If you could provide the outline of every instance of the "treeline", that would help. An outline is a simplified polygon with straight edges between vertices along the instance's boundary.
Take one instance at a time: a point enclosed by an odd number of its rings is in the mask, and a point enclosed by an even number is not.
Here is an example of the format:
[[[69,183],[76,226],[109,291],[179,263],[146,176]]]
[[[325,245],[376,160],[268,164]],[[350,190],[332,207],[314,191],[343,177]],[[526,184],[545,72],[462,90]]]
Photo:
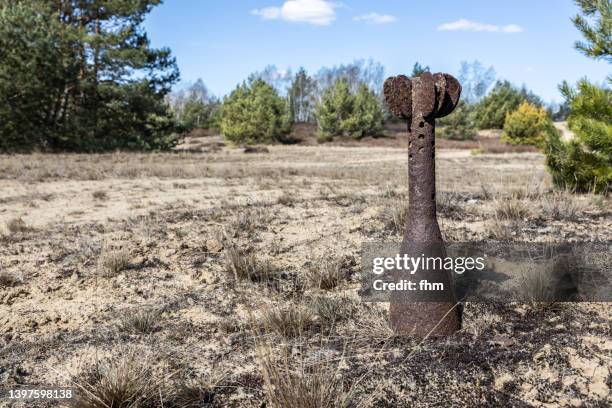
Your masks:
[[[347,136],[358,138],[384,135],[384,122],[398,120],[387,111],[381,92],[385,74],[383,66],[377,62],[360,60],[353,63],[329,68],[323,68],[312,76],[302,67],[294,74],[290,71],[280,71],[273,65],[260,72],[254,73],[223,100],[211,96],[201,79],[191,86],[172,95],[169,100],[178,119],[185,129],[204,128],[216,128],[228,139],[237,143],[266,143],[276,141],[286,141],[294,123],[312,123],[317,125],[319,141],[328,141],[337,136]],[[525,88],[517,88],[507,81],[496,80],[495,70],[491,67],[485,68],[478,60],[470,63],[462,62],[458,77],[463,87],[461,103],[454,113],[440,122],[440,136],[451,139],[473,139],[479,129],[501,129],[506,127],[506,119],[510,118],[508,126],[511,136],[506,139],[512,143],[537,144],[541,142],[517,134],[516,117],[524,113],[531,114],[534,108],[539,115],[556,120],[564,120],[567,113],[567,105],[544,107],[543,100]],[[418,76],[430,68],[416,62],[410,76]]]
[[[274,66],[268,66],[263,71],[254,73],[221,101],[210,94],[201,79],[189,87],[171,95],[168,100],[180,123],[187,132],[196,128],[217,128],[229,140],[239,143],[266,143],[275,141],[288,142],[293,123],[318,123],[320,140],[329,140],[336,136],[347,135],[357,138],[382,135],[386,114],[381,92],[384,79],[384,67],[375,61],[358,60],[352,63],[319,70],[315,75],[311,75],[302,67],[295,74],[290,71],[280,71]]]
[[[164,99],[180,76],[177,65],[168,49],[153,49],[142,26],[145,16],[162,0],[122,0],[104,1],[46,0],[0,0],[0,150],[11,151],[51,150],[96,151],[117,149],[136,150],[170,149],[177,141],[175,119]]]

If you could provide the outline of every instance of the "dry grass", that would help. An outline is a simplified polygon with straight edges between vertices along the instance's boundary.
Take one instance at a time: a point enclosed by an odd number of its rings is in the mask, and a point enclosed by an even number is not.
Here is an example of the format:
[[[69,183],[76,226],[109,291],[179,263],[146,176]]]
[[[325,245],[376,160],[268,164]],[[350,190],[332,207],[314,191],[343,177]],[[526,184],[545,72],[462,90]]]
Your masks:
[[[154,371],[152,364],[148,357],[141,354],[131,353],[125,356],[96,362],[89,368],[79,374],[73,381],[77,387],[77,397],[73,402],[73,406],[77,408],[149,408],[160,407],[160,393],[165,381],[165,377],[160,379],[158,374]]]
[[[249,237],[255,234],[259,230],[265,230],[270,220],[269,215],[260,208],[254,208],[256,209],[242,210],[236,214],[230,225],[231,232],[234,237],[244,236]]]
[[[482,336],[496,324],[500,322],[502,319],[500,316],[489,312],[484,312],[476,315],[472,318],[464,320],[463,330],[466,332],[471,334],[474,338],[478,338]]]
[[[337,408],[366,406],[365,401],[360,401],[354,386],[345,384],[343,379],[345,375],[341,372],[338,362],[328,361],[321,359],[309,362],[302,357],[301,359],[293,357],[288,349],[284,348],[279,352],[268,346],[259,345],[258,350],[258,357],[264,382],[267,399],[273,407],[280,408],[296,407],[303,408]],[[299,353],[303,355],[307,353]]]
[[[140,311],[127,312],[127,314],[122,317],[119,323],[119,328],[122,332],[140,334],[149,334],[154,332],[160,328],[161,313],[156,310],[138,310]]]
[[[263,282],[271,280],[274,276],[274,270],[271,265],[267,262],[259,260],[255,255],[244,252],[231,247],[225,249],[225,269],[227,274],[236,281],[240,281]]]
[[[281,195],[276,200],[277,204],[290,207],[294,205],[297,201],[297,196],[296,198],[295,193],[291,194],[285,191],[283,191]]]
[[[212,376],[201,378],[188,380],[179,385],[177,389],[173,393],[171,400],[165,406],[172,408],[199,408],[208,406],[214,402],[217,389],[223,378],[218,375],[210,375]]]
[[[131,257],[130,252],[123,248],[118,248],[104,247],[99,256],[98,263],[100,272],[104,276],[111,277],[116,275],[126,269],[129,265]]]
[[[315,322],[315,316],[311,309],[301,304],[290,302],[283,306],[276,306],[268,307],[264,309],[260,320],[261,326],[265,332],[277,334],[287,338],[296,338],[306,334],[314,328]]]
[[[395,201],[386,206],[379,215],[379,219],[383,222],[384,230],[396,235],[402,235],[405,231],[408,214],[408,208],[405,202],[401,201]]]
[[[485,233],[488,238],[499,241],[512,241],[520,237],[521,229],[524,224],[520,221],[512,221],[502,220],[495,218],[486,223],[486,229]]]
[[[308,276],[308,281],[310,286],[318,289],[329,290],[336,288],[341,282],[347,278],[347,269],[342,259],[329,259],[329,257],[323,257],[315,260],[314,265],[310,270]]]
[[[543,215],[547,218],[559,221],[570,221],[572,222],[577,220],[582,209],[582,207],[573,196],[568,193],[555,193],[543,199],[542,205]]]
[[[529,211],[527,207],[524,202],[518,199],[502,199],[495,201],[495,215],[497,219],[506,220],[521,220],[529,216]]]
[[[330,329],[334,327],[339,323],[354,317],[357,312],[357,308],[354,302],[345,297],[337,298],[326,296],[316,296],[309,301],[309,306],[313,313],[316,315],[321,326],[327,329]]]
[[[442,192],[437,195],[436,206],[438,215],[448,218],[455,219],[461,219],[464,217],[465,213],[463,206],[464,202],[462,195],[456,192]]]
[[[556,278],[553,273],[551,268],[546,265],[537,264],[535,262],[519,266],[519,275],[520,273],[519,285],[517,289],[517,295],[519,299],[530,304],[534,309],[543,310],[553,307],[556,302],[554,288],[556,282]]]

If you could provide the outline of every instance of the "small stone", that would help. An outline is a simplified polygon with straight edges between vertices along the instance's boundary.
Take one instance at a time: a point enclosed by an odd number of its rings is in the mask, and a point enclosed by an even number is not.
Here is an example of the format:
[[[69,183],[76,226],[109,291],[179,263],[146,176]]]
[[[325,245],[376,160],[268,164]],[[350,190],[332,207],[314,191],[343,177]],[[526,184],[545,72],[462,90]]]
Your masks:
[[[142,256],[138,256],[134,258],[133,259],[131,263],[131,264],[135,266],[140,266],[144,264],[145,262],[145,258]]]
[[[208,252],[217,253],[223,250],[223,246],[218,240],[214,239],[211,239],[206,241],[206,247]]]
[[[492,344],[499,345],[503,347],[508,347],[513,345],[516,343],[514,339],[510,337],[503,335],[498,334],[493,337],[489,342]]]

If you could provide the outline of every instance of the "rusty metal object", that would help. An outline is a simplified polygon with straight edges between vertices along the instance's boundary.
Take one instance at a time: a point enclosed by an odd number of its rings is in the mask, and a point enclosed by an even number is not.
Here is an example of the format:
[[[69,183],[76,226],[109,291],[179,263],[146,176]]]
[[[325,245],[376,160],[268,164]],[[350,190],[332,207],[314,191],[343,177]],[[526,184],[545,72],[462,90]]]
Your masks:
[[[424,72],[419,78],[408,78],[404,76],[391,77],[385,81],[384,90],[385,98],[392,113],[408,121],[409,151],[409,209],[407,225],[401,249],[401,255],[405,254],[411,257],[447,257],[436,215],[435,163],[435,118],[449,115],[456,106],[460,98],[461,86],[455,78],[448,74]],[[422,337],[448,335],[461,328],[461,318],[453,289],[453,278],[450,272],[441,268],[440,270],[419,270],[412,274],[406,271],[396,271],[393,278],[397,281],[405,279],[417,282],[424,280],[443,283],[445,291],[436,293],[424,291],[395,291],[391,294],[390,315],[391,325],[396,334]]]

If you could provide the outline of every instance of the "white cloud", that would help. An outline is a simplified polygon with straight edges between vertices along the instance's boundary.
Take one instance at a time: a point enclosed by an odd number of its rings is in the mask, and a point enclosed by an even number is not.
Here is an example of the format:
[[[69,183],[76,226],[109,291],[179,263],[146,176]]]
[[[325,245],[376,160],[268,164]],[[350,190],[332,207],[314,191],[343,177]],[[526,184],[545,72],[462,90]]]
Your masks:
[[[281,15],[281,9],[277,7],[267,7],[265,8],[252,10],[252,14],[261,16],[263,19],[268,20],[278,19]]]
[[[388,24],[397,21],[397,17],[390,15],[380,14],[373,12],[368,14],[355,17],[354,20],[357,21],[363,21],[369,24]]]
[[[252,14],[260,16],[265,20],[275,20],[280,19],[291,22],[303,22],[321,26],[331,24],[336,18],[335,8],[339,6],[329,0],[290,0],[284,2],[281,7],[268,7],[260,9],[251,10]]]
[[[503,26],[499,26],[491,24],[480,23],[465,19],[461,19],[456,21],[442,24],[436,28],[440,31],[454,31],[459,30],[463,31],[484,32],[493,32],[516,33],[523,32],[523,27],[513,24]]]
[[[519,33],[523,31],[524,29],[520,26],[514,24],[510,24],[502,27],[502,31],[506,33]]]

